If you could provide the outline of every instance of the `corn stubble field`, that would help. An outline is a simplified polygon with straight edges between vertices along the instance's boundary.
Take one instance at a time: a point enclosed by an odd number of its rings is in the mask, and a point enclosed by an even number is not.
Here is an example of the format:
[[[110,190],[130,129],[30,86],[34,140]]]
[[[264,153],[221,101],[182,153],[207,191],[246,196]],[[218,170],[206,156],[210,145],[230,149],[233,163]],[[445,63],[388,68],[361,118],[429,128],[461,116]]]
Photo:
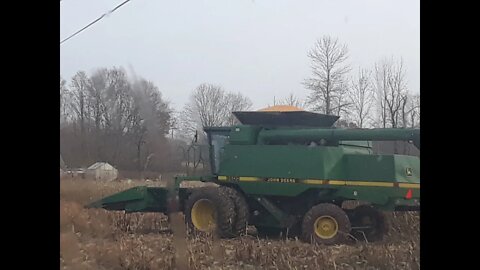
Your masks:
[[[125,214],[121,212],[111,212],[100,209],[85,209],[82,205],[107,195],[138,185],[145,185],[144,181],[121,181],[105,183],[79,179],[60,180],[60,269],[243,269],[420,269],[420,216],[415,213],[403,213],[387,214],[390,226],[389,234],[382,242],[368,243],[361,241],[346,245],[328,246],[317,246],[294,239],[288,238],[268,239],[255,237],[255,229],[249,235],[233,239],[215,239],[211,236],[190,235],[186,236],[181,216],[172,216],[170,226],[165,215],[156,213],[141,213]]]

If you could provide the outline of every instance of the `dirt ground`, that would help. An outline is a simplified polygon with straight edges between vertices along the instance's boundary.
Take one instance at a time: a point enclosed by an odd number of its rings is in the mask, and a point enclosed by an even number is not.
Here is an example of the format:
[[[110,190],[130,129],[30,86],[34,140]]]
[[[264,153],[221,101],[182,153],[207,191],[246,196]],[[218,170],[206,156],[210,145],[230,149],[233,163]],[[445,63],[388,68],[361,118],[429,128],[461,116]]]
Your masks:
[[[125,214],[121,212],[110,212],[99,209],[85,209],[82,205],[107,195],[138,185],[163,185],[157,182],[131,181],[122,181],[102,183],[81,179],[60,180],[60,269],[239,269],[415,269],[420,269],[420,216],[416,213],[393,213],[387,215],[391,227],[385,240],[377,243],[368,243],[361,241],[347,245],[327,246],[317,246],[294,239],[271,239],[259,238],[253,234],[247,236],[225,240],[214,239],[210,236],[193,236],[181,237],[184,232],[181,216],[174,217],[170,227],[165,215],[154,213],[143,213]]]

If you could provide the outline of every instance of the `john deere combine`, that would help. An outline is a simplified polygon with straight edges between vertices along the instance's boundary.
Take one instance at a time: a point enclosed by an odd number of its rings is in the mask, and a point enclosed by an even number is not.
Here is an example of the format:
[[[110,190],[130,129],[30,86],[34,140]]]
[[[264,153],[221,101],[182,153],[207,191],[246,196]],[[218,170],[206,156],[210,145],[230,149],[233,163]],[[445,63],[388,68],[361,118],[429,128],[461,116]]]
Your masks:
[[[211,169],[211,174],[198,177],[176,177],[173,189],[154,187],[137,187],[109,196],[88,206],[130,212],[159,212],[168,213],[171,202],[177,202],[178,207],[185,215],[185,221],[190,229],[196,231],[214,231],[222,237],[233,237],[246,233],[247,224],[254,225],[260,234],[276,234],[288,230],[290,234],[299,234],[305,241],[326,244],[340,243],[352,235],[360,235],[370,241],[381,239],[386,229],[382,211],[420,211],[420,159],[416,156],[373,154],[371,141],[409,141],[420,150],[420,129],[340,129],[332,127],[339,117],[303,111],[258,111],[254,112],[233,112],[241,124],[230,127],[208,127],[204,129],[208,138]],[[181,181],[215,182],[219,187],[180,188]],[[351,210],[345,206],[351,201],[363,202]]]

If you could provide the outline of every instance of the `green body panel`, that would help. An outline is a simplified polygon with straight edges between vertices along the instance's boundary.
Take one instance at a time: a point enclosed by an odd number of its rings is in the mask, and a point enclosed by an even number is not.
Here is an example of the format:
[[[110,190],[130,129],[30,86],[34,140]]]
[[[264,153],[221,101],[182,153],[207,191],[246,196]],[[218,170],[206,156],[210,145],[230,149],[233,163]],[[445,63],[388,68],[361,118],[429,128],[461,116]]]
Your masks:
[[[241,176],[267,178],[283,178],[306,179],[335,180],[386,182],[420,183],[420,169],[418,157],[398,155],[345,154],[351,151],[346,146],[332,147],[327,146],[311,147],[292,145],[225,145],[218,175],[233,176]],[[278,195],[289,196],[295,196],[304,190],[296,189],[288,189],[280,191]],[[267,185],[264,189],[269,189]]]
[[[418,157],[401,155],[370,155],[346,154],[343,159],[344,164],[341,165],[346,172],[345,180],[372,181],[392,182],[407,183],[420,183],[420,163]],[[407,175],[407,169],[410,174]]]
[[[259,131],[261,130],[261,128],[256,126],[244,126],[240,127],[235,127],[233,128],[233,132],[230,133],[229,142],[231,144],[243,145],[247,145],[256,144]],[[240,131],[241,128],[241,133]]]
[[[360,141],[341,141],[340,140],[339,145],[344,146],[343,149],[345,154],[373,154],[372,145],[373,144],[369,141],[364,141],[366,142]]]
[[[261,182],[240,182],[234,183],[246,194],[252,195],[275,196],[284,196],[289,197],[296,196],[308,190],[312,186],[304,184],[279,183],[263,181]]]
[[[350,186],[348,187],[344,187],[337,189],[337,192],[331,197],[338,198],[344,198],[350,200],[356,200],[369,202],[374,205],[384,210],[388,210],[392,211],[398,206],[410,206],[410,200],[413,204],[411,205],[419,206],[420,190],[418,189],[401,188],[395,187],[394,188],[388,187],[354,187]],[[408,190],[412,190],[412,199],[404,200]]]
[[[303,178],[315,177],[326,178],[331,171],[332,175],[341,171],[332,171],[343,155],[338,148],[329,147],[322,151],[318,151],[299,146],[293,146],[247,145],[243,146],[237,145],[225,145],[224,154],[221,159],[220,168],[218,172],[219,175],[236,176],[276,177]]]

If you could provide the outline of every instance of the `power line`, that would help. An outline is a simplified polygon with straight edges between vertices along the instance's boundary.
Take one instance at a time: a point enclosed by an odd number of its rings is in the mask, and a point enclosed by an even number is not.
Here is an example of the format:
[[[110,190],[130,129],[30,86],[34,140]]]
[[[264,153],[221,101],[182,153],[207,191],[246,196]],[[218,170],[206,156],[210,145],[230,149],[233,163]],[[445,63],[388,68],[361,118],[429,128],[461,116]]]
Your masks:
[[[93,21],[84,27],[68,37],[61,41],[60,44],[61,44],[66,41],[83,31],[89,27],[105,17],[105,16],[109,15],[125,4],[131,0],[127,0],[118,5],[113,9],[106,13],[102,15],[98,18]]]

